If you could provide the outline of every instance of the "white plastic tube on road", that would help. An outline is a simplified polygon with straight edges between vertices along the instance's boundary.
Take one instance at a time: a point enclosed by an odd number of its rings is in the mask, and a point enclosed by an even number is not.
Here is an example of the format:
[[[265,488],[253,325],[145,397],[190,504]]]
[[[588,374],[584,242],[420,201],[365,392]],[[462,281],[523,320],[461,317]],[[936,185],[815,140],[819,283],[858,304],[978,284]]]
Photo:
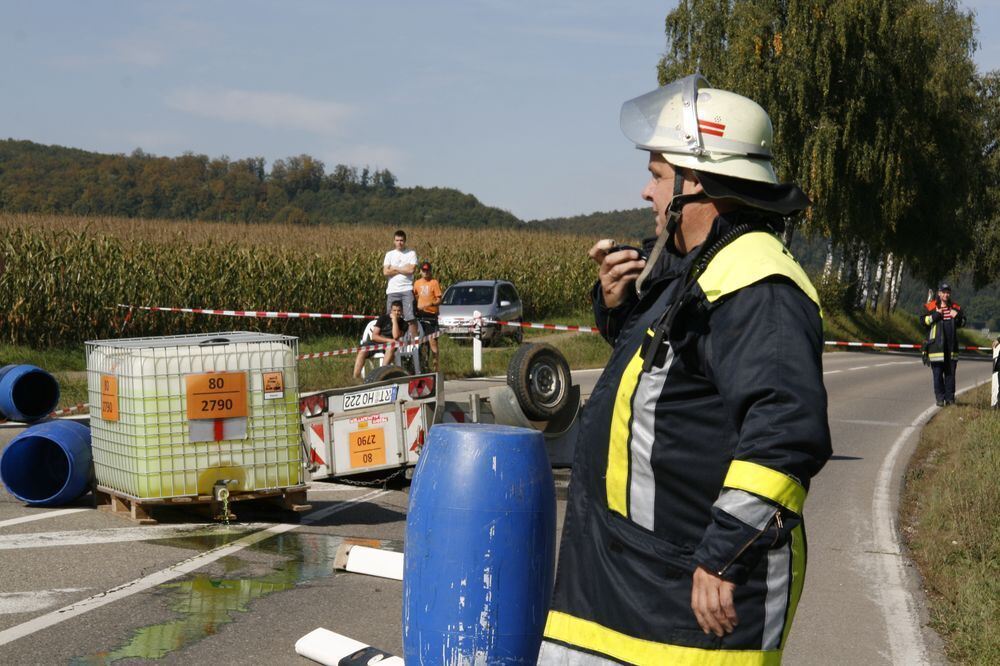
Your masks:
[[[338,666],[342,663],[347,664],[375,663],[381,666],[403,666],[404,662],[402,658],[388,654],[355,640],[323,628],[317,628],[295,642],[295,653],[326,666]]]
[[[344,545],[348,548],[344,570],[351,572],[403,581],[404,561],[403,553],[388,551],[357,545]]]

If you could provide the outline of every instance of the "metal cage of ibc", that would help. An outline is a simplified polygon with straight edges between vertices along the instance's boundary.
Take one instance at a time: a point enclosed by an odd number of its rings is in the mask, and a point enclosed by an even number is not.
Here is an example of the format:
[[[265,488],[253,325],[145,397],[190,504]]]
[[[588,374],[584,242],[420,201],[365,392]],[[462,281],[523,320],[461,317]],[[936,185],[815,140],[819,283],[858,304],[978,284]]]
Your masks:
[[[297,337],[247,332],[222,332],[209,334],[89,341],[86,348],[93,455],[98,488],[135,500],[209,496],[220,484],[232,493],[290,488],[304,485],[297,364]]]

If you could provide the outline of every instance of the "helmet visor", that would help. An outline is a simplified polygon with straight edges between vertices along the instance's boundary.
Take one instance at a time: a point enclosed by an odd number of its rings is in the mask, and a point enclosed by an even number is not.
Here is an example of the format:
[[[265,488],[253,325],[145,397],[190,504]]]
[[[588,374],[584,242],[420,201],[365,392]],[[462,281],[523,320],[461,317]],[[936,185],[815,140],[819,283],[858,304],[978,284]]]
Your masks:
[[[709,87],[708,81],[701,75],[695,74],[678,80],[645,94],[627,101],[621,106],[620,125],[625,136],[639,148],[659,152],[699,154],[703,149],[700,136],[696,106],[698,89]]]

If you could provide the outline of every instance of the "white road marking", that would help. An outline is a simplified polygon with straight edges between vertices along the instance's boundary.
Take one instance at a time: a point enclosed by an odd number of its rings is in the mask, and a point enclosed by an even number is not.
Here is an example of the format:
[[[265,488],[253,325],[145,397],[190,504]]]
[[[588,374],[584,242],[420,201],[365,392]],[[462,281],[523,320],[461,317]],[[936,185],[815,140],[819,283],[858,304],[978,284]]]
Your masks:
[[[908,558],[904,554],[897,530],[893,491],[899,489],[894,470],[900,454],[910,436],[926,424],[939,407],[931,406],[905,427],[889,450],[879,470],[872,503],[874,552],[877,570],[871,582],[880,597],[882,614],[885,620],[891,654],[890,663],[914,665],[929,663],[928,653],[920,627],[918,604],[906,586]],[[978,387],[978,383],[955,393],[959,395]]]
[[[899,361],[887,362],[873,365],[872,367],[880,367],[894,365],[912,365],[921,363],[921,361],[913,360],[907,361]]]
[[[351,490],[357,490],[359,487],[346,484],[326,482],[310,481],[308,488],[308,492],[343,492]]]
[[[19,592],[0,593],[0,615],[25,613],[38,611],[59,603],[59,596],[83,591],[87,588],[59,588],[55,589]]]
[[[58,510],[46,511],[33,515],[0,521],[0,528],[23,523],[31,522],[39,520],[51,518],[83,511],[90,511],[90,508],[74,508]]]
[[[346,500],[335,505],[303,516],[300,523],[278,524],[261,531],[252,533],[224,546],[207,551],[147,576],[134,580],[9,628],[0,632],[0,646],[30,635],[69,619],[151,588],[201,568],[208,564],[272,537],[318,521],[325,517],[353,507],[357,503],[376,499],[390,491],[376,490],[359,497]]]
[[[101,544],[218,535],[250,532],[268,528],[275,523],[247,523],[229,526],[197,524],[169,525],[128,528],[116,528],[20,534],[0,536],[0,550]]]
[[[842,370],[834,370],[830,371],[824,371],[823,375],[835,374],[843,372]]]
[[[869,365],[864,365],[866,366],[859,366],[853,367],[846,369],[849,371],[865,369],[867,369],[873,366]]]
[[[905,423],[872,420],[848,419],[830,419],[831,422],[877,426],[900,427],[907,427]]]

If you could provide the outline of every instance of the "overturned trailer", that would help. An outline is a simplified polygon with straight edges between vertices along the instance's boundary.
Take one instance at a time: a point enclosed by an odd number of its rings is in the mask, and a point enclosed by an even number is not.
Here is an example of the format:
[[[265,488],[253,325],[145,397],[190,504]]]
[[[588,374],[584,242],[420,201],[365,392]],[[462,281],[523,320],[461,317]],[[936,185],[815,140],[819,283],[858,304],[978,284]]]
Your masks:
[[[580,387],[573,384],[568,365],[559,351],[546,344],[522,345],[510,361],[506,385],[489,387],[485,392],[471,391],[465,399],[446,400],[443,374],[435,373],[411,375],[396,367],[372,376],[373,382],[360,386],[323,390],[300,398],[304,455],[311,478],[347,477],[366,473],[407,471],[415,465],[431,428],[440,423],[486,423],[518,426],[538,429],[543,433],[549,458],[554,468],[571,466],[581,404]]]

